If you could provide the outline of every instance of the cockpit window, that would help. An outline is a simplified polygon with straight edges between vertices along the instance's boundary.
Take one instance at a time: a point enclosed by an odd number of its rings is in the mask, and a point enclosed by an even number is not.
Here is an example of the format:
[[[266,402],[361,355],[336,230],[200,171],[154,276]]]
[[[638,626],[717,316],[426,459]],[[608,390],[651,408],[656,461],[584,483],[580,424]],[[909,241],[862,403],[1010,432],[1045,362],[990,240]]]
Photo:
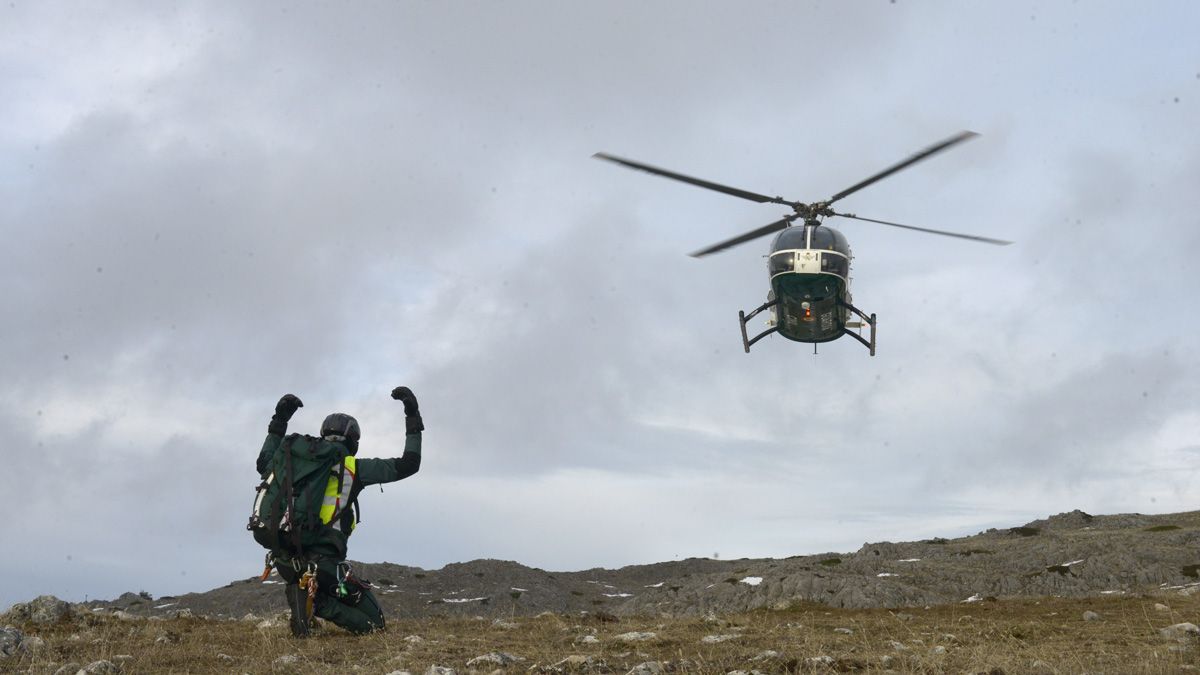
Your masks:
[[[839,251],[837,252],[848,253],[848,243],[844,236],[838,231],[828,227],[817,227],[812,231],[811,247],[815,249]]]
[[[771,276],[785,272],[790,272],[794,270],[794,259],[795,253],[792,251],[785,251],[770,255],[769,271]]]

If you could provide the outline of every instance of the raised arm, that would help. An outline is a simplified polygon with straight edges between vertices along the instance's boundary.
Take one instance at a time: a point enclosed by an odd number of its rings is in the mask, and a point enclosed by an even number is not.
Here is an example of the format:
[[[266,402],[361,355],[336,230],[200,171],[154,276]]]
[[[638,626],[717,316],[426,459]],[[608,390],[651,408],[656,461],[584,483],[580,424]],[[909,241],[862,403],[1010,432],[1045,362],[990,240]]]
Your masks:
[[[291,394],[285,394],[276,405],[275,412],[268,426],[267,435],[257,459],[256,468],[259,474],[263,474],[270,462],[272,456],[280,445],[284,436],[287,432],[287,424],[293,415],[303,404],[299,398]]]
[[[406,418],[406,436],[403,454],[399,457],[387,459],[358,459],[358,479],[365,485],[398,481],[414,474],[419,470],[421,462],[422,432],[424,428],[416,397],[408,387],[397,387],[392,392],[393,399],[403,402]]]

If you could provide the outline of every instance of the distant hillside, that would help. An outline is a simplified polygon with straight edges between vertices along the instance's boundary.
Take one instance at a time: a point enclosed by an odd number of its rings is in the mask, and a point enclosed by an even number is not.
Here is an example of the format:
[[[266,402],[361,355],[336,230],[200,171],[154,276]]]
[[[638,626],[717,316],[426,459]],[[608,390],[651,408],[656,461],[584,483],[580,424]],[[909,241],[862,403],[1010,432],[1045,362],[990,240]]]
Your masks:
[[[359,576],[371,580],[389,617],[458,616],[526,616],[541,613],[605,612],[619,616],[648,615],[692,616],[729,613],[806,601],[847,608],[926,606],[996,598],[1042,596],[1074,597],[1127,595],[1171,588],[1189,593],[1200,588],[1200,512],[1157,515],[1131,514],[1094,516],[1076,510],[1009,529],[993,529],[969,537],[902,543],[865,543],[857,552],[799,556],[784,559],[686,560],[620,568],[553,573],[508,561],[478,560],[427,570],[388,563],[354,565]],[[165,615],[185,608],[202,617],[240,617],[248,613],[262,615],[284,609],[281,582],[275,577],[263,584],[253,577],[210,591],[152,600],[128,592],[116,600],[85,603],[92,609],[120,609],[138,615]]]

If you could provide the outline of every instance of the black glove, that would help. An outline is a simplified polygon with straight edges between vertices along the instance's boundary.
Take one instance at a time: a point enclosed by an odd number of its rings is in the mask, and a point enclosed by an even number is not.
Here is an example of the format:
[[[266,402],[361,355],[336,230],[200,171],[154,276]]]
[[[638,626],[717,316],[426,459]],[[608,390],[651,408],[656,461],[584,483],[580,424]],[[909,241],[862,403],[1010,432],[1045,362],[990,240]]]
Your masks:
[[[403,403],[406,416],[419,415],[418,403],[416,397],[408,387],[400,386],[392,390],[391,394],[392,398]]]
[[[274,419],[280,420],[286,423],[300,407],[304,407],[302,401],[294,395],[289,393],[284,395],[276,405]]]
[[[391,394],[392,398],[403,403],[406,417],[406,434],[419,433],[424,430],[423,421],[420,414],[417,400],[415,396],[409,388],[404,386],[394,388]]]
[[[281,436],[287,433],[287,423],[298,408],[304,406],[299,398],[291,394],[286,394],[279,401],[276,406],[275,413],[268,426],[268,433]]]

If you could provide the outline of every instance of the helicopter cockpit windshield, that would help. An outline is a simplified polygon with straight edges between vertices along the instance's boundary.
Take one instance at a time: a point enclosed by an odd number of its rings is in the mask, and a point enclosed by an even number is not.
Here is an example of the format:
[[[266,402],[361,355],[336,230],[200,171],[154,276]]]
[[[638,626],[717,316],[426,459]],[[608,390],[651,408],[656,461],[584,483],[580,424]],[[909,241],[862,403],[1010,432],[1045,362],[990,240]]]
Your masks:
[[[769,271],[772,278],[780,274],[788,273],[811,274],[829,274],[848,280],[849,273],[850,251],[846,238],[836,230],[825,226],[812,228],[798,228],[786,230],[777,237],[773,245],[769,261]]]

